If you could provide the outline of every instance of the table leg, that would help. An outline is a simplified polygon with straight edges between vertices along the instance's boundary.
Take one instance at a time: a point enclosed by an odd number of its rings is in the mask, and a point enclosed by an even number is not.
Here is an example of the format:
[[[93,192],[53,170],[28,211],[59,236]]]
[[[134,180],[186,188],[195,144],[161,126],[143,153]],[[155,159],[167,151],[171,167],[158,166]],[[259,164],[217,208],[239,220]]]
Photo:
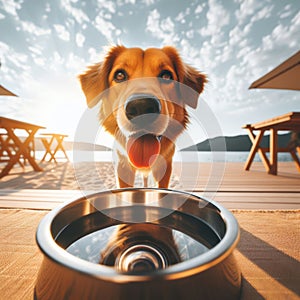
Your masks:
[[[8,136],[10,135],[7,134],[0,134],[0,146],[1,144],[0,153],[0,159],[4,157],[6,157],[10,158],[14,156],[13,152],[16,152],[16,150],[13,144],[10,143],[10,140],[14,141]],[[22,163],[20,159],[19,158],[18,162],[21,167],[24,168],[25,161],[24,159],[24,164]],[[12,147],[12,151],[11,149]],[[6,155],[5,153],[6,151]],[[5,137],[7,138],[4,138]]]
[[[60,150],[63,152],[67,160],[69,160],[69,159],[66,153],[62,143],[63,143],[63,141],[64,137],[58,137],[56,138],[57,142],[57,145],[54,151],[54,155],[53,153],[54,157],[56,153]]]
[[[19,157],[17,157],[15,158],[14,154],[10,151],[9,146],[9,142],[10,138],[9,134],[6,135],[6,139],[2,136],[0,136],[1,148],[1,157],[5,155],[5,156],[7,155],[9,159],[7,164],[6,165],[2,170],[0,174],[0,178],[1,178],[7,175],[17,161],[18,162],[20,163]],[[6,152],[6,155],[3,153]]]
[[[277,130],[272,128],[271,130],[270,128],[270,163],[271,167],[269,171],[269,174],[277,175],[278,163],[278,159],[277,155],[278,151],[278,139]]]
[[[23,155],[24,159],[27,159],[35,171],[43,171],[43,169],[37,164],[35,160],[30,154],[29,148],[29,144],[34,141],[34,137],[38,129],[27,131],[28,132],[28,136],[23,143],[14,133],[12,129],[7,128],[7,131],[10,137],[14,142],[19,149],[18,150],[13,158],[14,163],[13,164],[9,170],[12,168],[15,163],[16,159],[18,161],[21,155]]]
[[[268,172],[270,169],[270,164],[268,159],[265,153],[259,146],[259,145],[264,134],[264,130],[261,130],[256,137],[251,128],[247,128],[249,137],[252,143],[252,147],[248,156],[244,169],[246,170],[250,170],[251,165],[255,156],[256,152],[258,152],[265,167]]]
[[[300,157],[300,147],[295,148],[297,149],[292,149],[289,151],[296,165],[297,170],[300,172],[300,161],[297,155],[297,151]]]
[[[45,153],[41,161],[44,161],[46,158],[47,154],[51,155],[50,156],[49,162],[51,162],[53,159],[56,163],[55,155],[56,154],[52,153],[51,149],[51,145],[52,145],[54,140],[54,136],[53,135],[48,143],[48,140],[46,138],[42,138],[42,141],[45,148]]]

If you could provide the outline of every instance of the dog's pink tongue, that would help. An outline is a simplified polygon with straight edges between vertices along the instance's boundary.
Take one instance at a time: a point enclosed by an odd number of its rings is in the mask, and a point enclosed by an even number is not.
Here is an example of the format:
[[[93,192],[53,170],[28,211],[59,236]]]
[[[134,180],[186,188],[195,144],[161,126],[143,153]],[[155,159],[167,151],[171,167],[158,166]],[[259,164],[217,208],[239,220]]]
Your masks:
[[[160,151],[160,143],[157,137],[151,134],[147,134],[137,138],[133,137],[129,138],[127,145],[127,151],[131,164],[137,168],[149,168],[155,162],[156,156]]]

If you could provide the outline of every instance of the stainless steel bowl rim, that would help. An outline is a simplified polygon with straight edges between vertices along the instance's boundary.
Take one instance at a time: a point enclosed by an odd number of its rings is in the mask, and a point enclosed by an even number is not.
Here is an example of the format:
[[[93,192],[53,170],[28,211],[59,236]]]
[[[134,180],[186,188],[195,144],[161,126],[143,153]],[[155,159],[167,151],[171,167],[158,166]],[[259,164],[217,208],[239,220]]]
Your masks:
[[[226,231],[224,236],[219,243],[207,252],[194,258],[187,260],[160,270],[144,275],[136,275],[121,273],[111,267],[99,264],[92,263],[79,258],[69,253],[64,249],[59,246],[53,238],[51,232],[51,223],[55,216],[65,207],[74,202],[82,200],[85,197],[88,201],[88,197],[107,193],[108,191],[101,191],[79,199],[68,201],[49,212],[41,221],[36,232],[36,240],[39,247],[43,254],[50,259],[60,265],[84,274],[104,280],[116,282],[127,282],[148,281],[164,279],[170,280],[187,277],[206,270],[220,263],[230,255],[238,243],[240,233],[237,221],[231,212],[216,202],[196,195],[191,193],[169,189],[147,188],[127,188],[123,189],[117,189],[109,191],[110,192],[142,191],[146,190],[184,194],[195,199],[203,200],[211,204],[218,209],[223,220],[226,225]]]

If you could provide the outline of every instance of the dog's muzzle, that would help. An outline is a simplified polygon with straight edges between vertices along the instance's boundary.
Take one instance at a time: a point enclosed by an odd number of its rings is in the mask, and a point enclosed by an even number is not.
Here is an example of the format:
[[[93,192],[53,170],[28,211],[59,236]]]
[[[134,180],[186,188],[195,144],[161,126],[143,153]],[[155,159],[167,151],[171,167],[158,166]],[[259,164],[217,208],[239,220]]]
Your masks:
[[[160,101],[156,96],[149,94],[136,93],[129,96],[126,101],[124,107],[126,117],[129,122],[131,129],[127,140],[126,147],[129,160],[134,167],[140,169],[147,169],[151,167],[156,160],[158,155],[160,152],[160,142],[162,133],[165,129],[166,122],[165,124],[161,111],[162,110]]]
[[[126,116],[129,121],[133,123],[140,123],[142,120],[147,122],[152,122],[156,120],[159,115],[161,111],[161,104],[158,98],[153,95],[149,94],[133,94],[125,101],[125,110]]]

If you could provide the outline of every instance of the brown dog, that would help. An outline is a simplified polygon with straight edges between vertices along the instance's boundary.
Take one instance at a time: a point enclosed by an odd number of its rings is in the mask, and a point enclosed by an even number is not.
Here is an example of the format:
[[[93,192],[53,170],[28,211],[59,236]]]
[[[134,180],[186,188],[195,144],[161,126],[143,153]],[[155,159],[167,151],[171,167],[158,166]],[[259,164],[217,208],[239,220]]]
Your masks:
[[[102,125],[109,133],[113,135],[119,146],[117,150],[119,160],[117,167],[118,183],[121,188],[133,186],[136,170],[142,170],[146,179],[150,170],[159,187],[168,187],[172,169],[172,159],[175,149],[175,140],[186,127],[188,120],[188,116],[185,105],[196,108],[199,95],[202,91],[207,78],[191,66],[183,63],[175,48],[171,47],[165,47],[161,49],[151,48],[144,50],[137,48],[127,48],[123,46],[116,46],[111,48],[103,62],[90,66],[86,72],[79,77],[83,91],[86,97],[88,106],[92,107],[101,101],[100,118]]]

